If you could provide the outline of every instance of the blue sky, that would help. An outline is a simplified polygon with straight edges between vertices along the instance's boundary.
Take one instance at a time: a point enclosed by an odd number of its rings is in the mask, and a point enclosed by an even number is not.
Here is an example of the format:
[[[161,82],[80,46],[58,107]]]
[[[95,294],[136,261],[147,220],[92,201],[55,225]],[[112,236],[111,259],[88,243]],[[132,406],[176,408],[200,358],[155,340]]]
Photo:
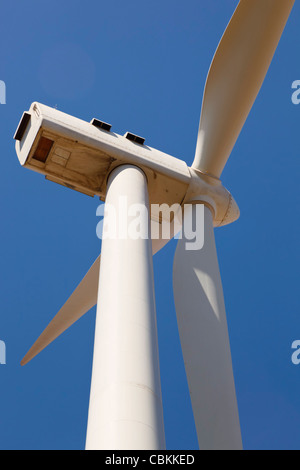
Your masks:
[[[42,176],[24,169],[19,165],[14,148],[13,135],[21,115],[33,101],[38,101],[88,121],[95,116],[111,124],[118,135],[130,131],[145,137],[147,144],[184,160],[190,165],[194,156],[203,90],[209,65],[220,38],[238,2],[234,0],[138,1],[51,1],[31,0],[2,4],[0,36],[0,77],[7,85],[7,105],[0,105],[0,201],[2,228],[0,233],[1,289],[0,340],[5,341],[7,349],[7,365],[0,365],[0,449],[84,449],[94,337],[95,308],[26,367],[21,368],[19,361],[68,297],[99,253],[101,244],[96,235],[98,201],[46,181]],[[297,1],[262,89],[221,178],[237,201],[241,210],[240,221],[215,231],[225,297],[243,439],[245,449],[300,449],[300,367],[291,364],[292,342],[300,339],[299,290],[299,137],[300,106],[292,105],[292,82],[300,79],[299,59],[300,55],[299,26],[300,6]],[[172,263],[176,242],[172,241],[154,260],[160,354],[167,449],[196,449],[197,442],[179,342],[172,291]]]

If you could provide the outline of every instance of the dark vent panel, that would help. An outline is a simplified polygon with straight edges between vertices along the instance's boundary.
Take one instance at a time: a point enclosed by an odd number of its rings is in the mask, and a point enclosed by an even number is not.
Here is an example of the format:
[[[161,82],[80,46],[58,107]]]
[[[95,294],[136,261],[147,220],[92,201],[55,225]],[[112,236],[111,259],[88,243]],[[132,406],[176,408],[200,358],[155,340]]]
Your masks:
[[[125,139],[126,138],[129,140],[138,144],[143,145],[145,141],[145,139],[141,137],[136,135],[129,132],[128,131],[125,135]]]
[[[95,118],[93,118],[91,122],[92,125],[98,128],[109,132],[110,131],[112,126],[109,124],[99,120]]]
[[[20,141],[21,141],[28,125],[28,122],[29,124],[31,118],[31,114],[25,112],[23,115],[16,132],[14,136],[14,139]]]

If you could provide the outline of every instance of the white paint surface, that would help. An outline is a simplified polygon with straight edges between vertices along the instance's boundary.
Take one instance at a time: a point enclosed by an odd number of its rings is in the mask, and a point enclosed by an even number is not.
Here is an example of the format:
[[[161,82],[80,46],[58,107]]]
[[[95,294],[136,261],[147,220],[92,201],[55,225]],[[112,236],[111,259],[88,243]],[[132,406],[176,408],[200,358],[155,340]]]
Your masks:
[[[165,445],[160,378],[153,276],[151,239],[143,239],[133,240],[127,237],[123,239],[103,239],[99,284],[93,370],[86,446],[86,450],[109,449],[164,449]],[[144,173],[139,169],[130,165],[117,168],[110,176],[106,201],[118,208],[118,200],[121,195],[126,195],[130,204],[138,203],[148,207],[147,182]]]

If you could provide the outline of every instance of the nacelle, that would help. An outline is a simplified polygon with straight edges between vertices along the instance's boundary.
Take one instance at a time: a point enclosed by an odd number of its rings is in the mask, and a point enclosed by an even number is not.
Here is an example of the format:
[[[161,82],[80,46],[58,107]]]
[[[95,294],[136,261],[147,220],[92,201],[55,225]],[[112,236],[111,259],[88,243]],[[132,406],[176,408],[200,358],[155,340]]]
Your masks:
[[[113,169],[120,165],[131,164],[140,167],[145,173],[148,179],[149,199],[151,205],[167,204],[171,206],[188,202],[187,197],[190,192],[201,194],[202,187],[207,200],[207,193],[215,194],[216,190],[219,195],[216,203],[212,204],[215,212],[215,225],[223,225],[224,214],[227,210],[229,201],[232,197],[219,181],[209,183],[206,176],[196,176],[184,161],[147,146],[144,139],[129,132],[122,136],[112,132],[109,124],[94,118],[91,122],[87,122],[47,106],[34,102],[28,111],[23,114],[15,135],[16,143],[16,151],[21,165],[44,175],[49,180],[91,196],[99,196],[101,200],[105,200],[108,176]],[[151,213],[151,218],[156,219],[156,214]],[[234,221],[228,217],[226,223]]]

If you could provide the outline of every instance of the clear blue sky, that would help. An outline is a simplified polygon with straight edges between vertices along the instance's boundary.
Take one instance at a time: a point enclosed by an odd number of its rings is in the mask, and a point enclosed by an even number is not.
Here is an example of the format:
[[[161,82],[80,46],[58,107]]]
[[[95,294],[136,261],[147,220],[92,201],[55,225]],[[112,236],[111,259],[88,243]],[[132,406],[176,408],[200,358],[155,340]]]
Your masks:
[[[0,248],[0,284],[1,288],[0,337],[7,345],[7,365],[0,365],[0,449],[84,449],[94,336],[95,308],[25,368],[18,365],[21,358],[64,302],[97,256],[101,247],[96,235],[96,211],[99,201],[45,181],[42,176],[21,168],[15,155],[13,136],[22,112],[35,100],[86,120],[96,117],[112,124],[114,131],[120,134],[130,131],[145,137],[149,145],[192,163],[195,149],[203,89],[209,65],[220,38],[238,2],[234,0],[138,1],[66,1],[22,0],[2,3],[0,37],[0,77],[7,85],[7,105],[0,105],[0,194],[1,216]],[[215,231],[226,303],[243,440],[246,449],[300,449],[300,368],[291,363],[291,343],[300,338],[299,286],[299,138],[300,106],[291,104],[292,82],[300,78],[299,58],[300,54],[299,30],[300,6],[297,1],[263,87],[223,174],[223,181],[239,203],[242,218],[234,224]],[[197,449],[195,431],[179,343],[172,292],[172,261],[176,244],[173,240],[154,260],[165,426],[168,449]]]

